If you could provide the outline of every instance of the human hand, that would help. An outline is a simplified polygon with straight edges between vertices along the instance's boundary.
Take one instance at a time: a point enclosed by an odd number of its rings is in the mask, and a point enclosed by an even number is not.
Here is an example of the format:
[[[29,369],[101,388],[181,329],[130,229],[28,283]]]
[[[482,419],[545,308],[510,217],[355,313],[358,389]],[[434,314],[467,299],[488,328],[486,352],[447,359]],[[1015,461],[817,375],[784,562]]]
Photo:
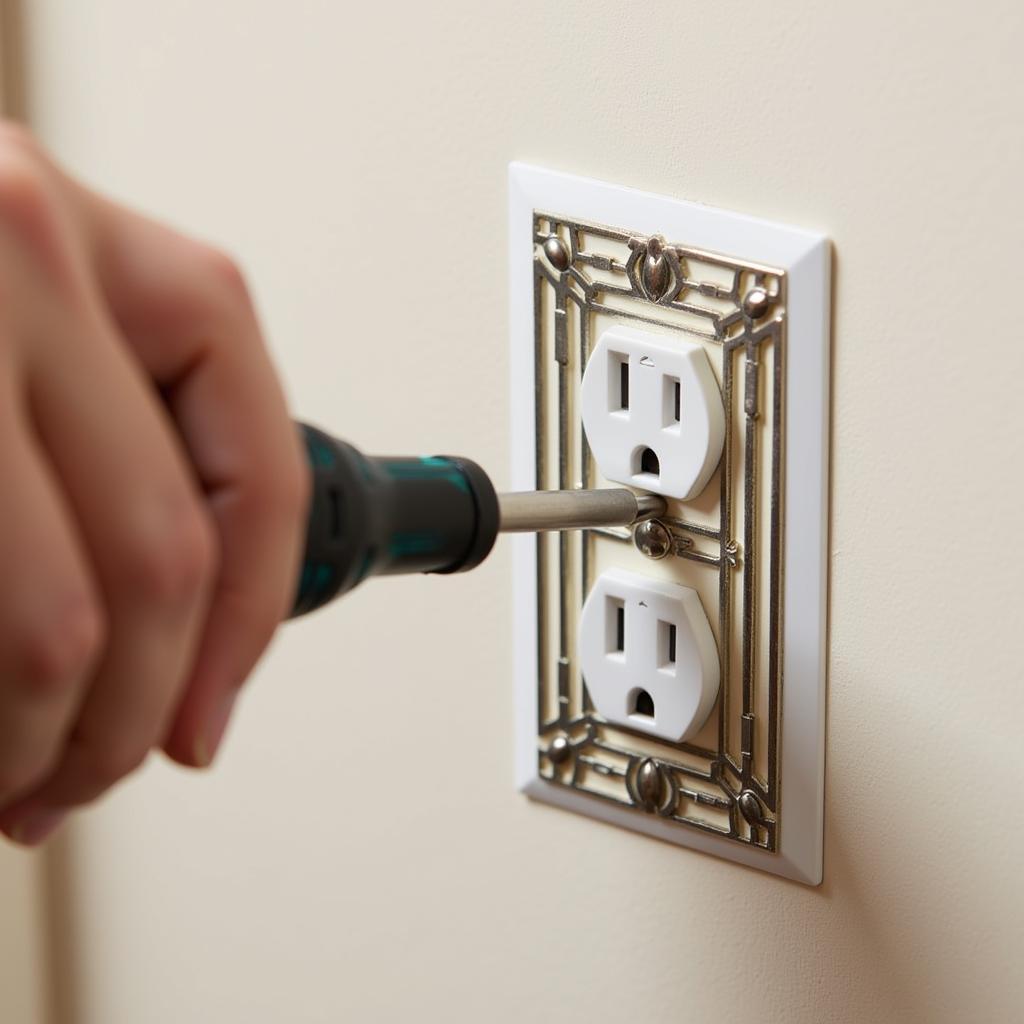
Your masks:
[[[227,256],[99,197],[68,177],[22,127],[0,123],[0,681],[0,831],[25,844],[41,842],[73,808],[91,801],[141,764],[156,746],[184,765],[206,766],[217,751],[238,690],[289,609],[294,590],[308,499],[308,471],[242,277]]]

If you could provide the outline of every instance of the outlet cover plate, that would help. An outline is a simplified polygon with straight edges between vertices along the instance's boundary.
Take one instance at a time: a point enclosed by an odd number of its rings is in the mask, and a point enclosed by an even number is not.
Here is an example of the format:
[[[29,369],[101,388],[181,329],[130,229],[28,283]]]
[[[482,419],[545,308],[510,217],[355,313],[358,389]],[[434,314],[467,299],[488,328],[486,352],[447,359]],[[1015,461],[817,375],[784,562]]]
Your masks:
[[[516,782],[531,797],[677,844],[811,884],[821,883],[823,838],[827,565],[830,269],[829,241],[820,234],[687,202],[514,162],[509,173],[509,247],[511,328],[512,488],[610,486],[600,476],[580,424],[579,380],[601,333],[613,324],[646,330],[683,344],[703,343],[721,385],[726,417],[724,458],[704,492],[686,503],[672,503],[667,519],[675,554],[655,563],[633,547],[629,530],[514,537]],[[696,588],[716,634],[723,676],[719,700],[699,737],[672,745],[605,722],[590,701],[574,649],[580,607],[597,574],[609,568],[627,570]]]

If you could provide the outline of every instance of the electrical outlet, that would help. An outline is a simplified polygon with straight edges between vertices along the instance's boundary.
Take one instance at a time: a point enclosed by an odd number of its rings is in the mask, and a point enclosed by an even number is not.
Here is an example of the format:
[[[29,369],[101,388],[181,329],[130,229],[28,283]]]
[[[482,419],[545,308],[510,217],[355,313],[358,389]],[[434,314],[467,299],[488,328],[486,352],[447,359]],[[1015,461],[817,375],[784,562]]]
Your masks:
[[[706,353],[700,344],[660,337],[654,333],[616,324],[602,334],[586,365],[581,384],[581,415],[585,434],[598,467],[606,479],[669,497],[688,500],[702,492],[721,457],[724,434],[724,413],[720,391]]]
[[[666,515],[631,530],[606,528],[514,538],[517,780],[531,797],[711,854],[813,884],[821,881],[824,759],[828,393],[829,247],[821,235],[720,210],[514,163],[510,169],[509,209],[513,487],[522,490],[625,485],[668,498]]]
[[[581,671],[596,710],[606,721],[630,727],[673,743],[691,738],[705,723],[719,690],[719,661],[715,641],[698,594],[690,587],[611,569],[600,576],[584,602],[578,629],[578,647]]]

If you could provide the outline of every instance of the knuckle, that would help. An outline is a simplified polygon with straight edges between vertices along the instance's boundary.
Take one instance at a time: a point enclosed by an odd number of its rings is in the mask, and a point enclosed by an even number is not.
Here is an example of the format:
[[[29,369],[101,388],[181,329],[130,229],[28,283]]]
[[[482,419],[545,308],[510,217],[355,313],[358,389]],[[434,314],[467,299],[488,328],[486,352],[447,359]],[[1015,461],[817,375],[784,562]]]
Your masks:
[[[108,741],[79,745],[80,771],[96,790],[106,789],[121,779],[131,774],[143,765],[147,758],[150,748],[136,743]]]
[[[134,545],[126,545],[133,583],[132,588],[141,598],[160,604],[178,604],[192,601],[205,591],[215,574],[217,561],[216,535],[208,518],[194,502],[190,502],[194,507],[173,516],[156,535],[139,537]]]
[[[312,490],[312,474],[307,460],[300,445],[291,446],[278,458],[263,465],[260,472],[253,473],[255,498],[268,515],[277,515],[286,520],[297,521],[305,519]]]
[[[22,253],[30,256],[32,265],[45,279],[65,292],[73,290],[72,256],[68,241],[70,228],[52,170],[38,145],[24,129],[6,123],[0,130],[0,225],[6,238]]]
[[[244,635],[253,653],[254,661],[257,656],[261,657],[271,642],[294,598],[294,592],[290,587],[288,593],[284,595],[267,594],[250,601],[245,609],[244,626]],[[248,682],[248,672],[245,678],[238,678],[237,685],[240,689]]]
[[[26,793],[45,780],[51,767],[48,763],[40,763],[35,760],[24,757],[17,758],[7,757],[0,760],[0,803],[7,803],[21,794]]]
[[[23,146],[11,144],[0,135],[0,211],[9,217],[15,214],[28,223],[41,220],[52,208],[52,194],[45,177],[43,163],[33,152]]]
[[[40,696],[59,695],[80,680],[97,662],[104,646],[106,634],[105,616],[98,602],[83,595],[72,599],[24,629],[18,643],[16,675],[30,691]]]
[[[22,123],[6,118],[0,118],[0,152],[12,152],[21,153],[34,158],[40,158],[42,151],[36,138],[30,130]]]
[[[217,247],[203,245],[199,255],[199,262],[203,269],[205,275],[212,283],[219,298],[231,310],[244,310],[248,312],[251,308],[251,296],[244,272],[233,257]]]
[[[273,530],[288,533],[303,528],[307,518],[312,485],[311,471],[305,461],[289,454],[260,462],[254,460],[244,475],[244,501],[248,517],[268,531]]]
[[[0,217],[7,226],[22,228],[25,233],[31,231],[39,234],[52,227],[52,198],[41,168],[32,157],[20,150],[9,147],[0,142]]]
[[[279,502],[287,515],[292,519],[304,523],[308,510],[312,489],[312,474],[307,461],[298,451],[288,459],[276,479],[276,490]]]

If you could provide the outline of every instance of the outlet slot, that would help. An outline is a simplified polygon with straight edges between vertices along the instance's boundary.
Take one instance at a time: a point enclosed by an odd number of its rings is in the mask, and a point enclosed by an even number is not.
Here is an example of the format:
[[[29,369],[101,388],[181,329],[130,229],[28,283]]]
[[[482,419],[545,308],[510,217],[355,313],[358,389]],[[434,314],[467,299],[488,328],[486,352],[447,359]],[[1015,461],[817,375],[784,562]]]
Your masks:
[[[681,383],[678,377],[665,376],[663,383],[663,423],[666,428],[679,428],[681,421]]]
[[[624,655],[625,649],[625,607],[623,601],[609,596],[607,600],[607,613],[606,620],[608,628],[608,641],[607,650],[610,655]]]
[[[629,355],[609,350],[609,371],[608,375],[609,395],[609,411],[614,414],[622,414],[627,420],[630,406],[630,378]]]
[[[658,639],[659,649],[662,655],[661,662],[661,667],[666,668],[674,666],[676,661],[677,626],[673,623],[658,621]]]
[[[654,701],[649,692],[643,689],[638,689],[632,694],[632,698],[630,714],[634,716],[638,716],[654,720],[655,716],[655,706]]]

